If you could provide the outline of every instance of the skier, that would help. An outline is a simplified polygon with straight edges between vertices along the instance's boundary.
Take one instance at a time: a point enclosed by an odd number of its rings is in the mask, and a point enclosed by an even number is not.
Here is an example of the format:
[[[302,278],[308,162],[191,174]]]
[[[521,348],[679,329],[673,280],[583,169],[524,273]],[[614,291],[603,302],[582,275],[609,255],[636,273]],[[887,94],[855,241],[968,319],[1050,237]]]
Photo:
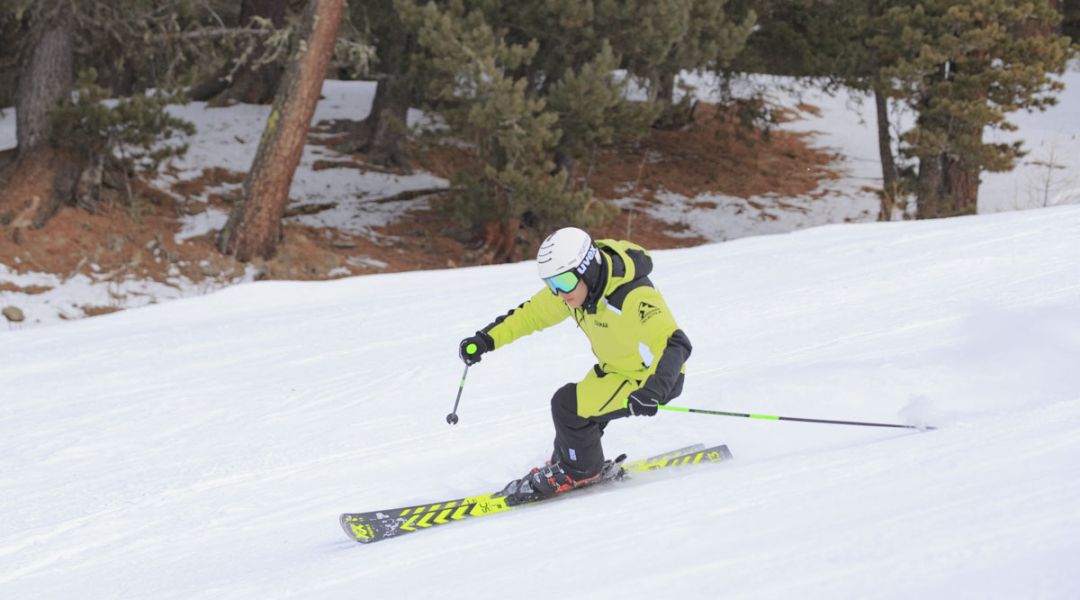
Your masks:
[[[626,416],[656,416],[659,406],[678,396],[682,391],[686,361],[692,350],[688,336],[678,327],[663,298],[648,277],[653,262],[644,248],[628,241],[594,240],[582,229],[568,227],[557,230],[541,243],[537,256],[538,273],[547,287],[459,344],[459,356],[468,366],[478,363],[484,353],[500,348],[522,337],[554,325],[571,316],[588,338],[597,362],[580,382],[567,384],[557,390],[550,401],[556,436],[551,461],[509,484],[504,491],[522,501],[547,498],[600,478],[605,461],[600,439],[609,421]]]

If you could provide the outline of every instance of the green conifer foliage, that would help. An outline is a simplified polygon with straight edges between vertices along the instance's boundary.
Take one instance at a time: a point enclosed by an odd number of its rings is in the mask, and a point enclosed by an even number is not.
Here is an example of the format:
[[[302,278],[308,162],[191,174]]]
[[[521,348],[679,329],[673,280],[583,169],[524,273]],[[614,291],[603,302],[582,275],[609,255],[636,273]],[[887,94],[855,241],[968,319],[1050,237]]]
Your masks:
[[[535,42],[526,45],[510,44],[492,29],[479,11],[467,12],[461,2],[455,2],[444,12],[433,4],[406,14],[419,28],[419,41],[430,53],[428,92],[453,131],[453,136],[476,152],[483,165],[478,169],[457,174],[455,183],[464,192],[454,200],[459,216],[472,223],[499,223],[505,228],[519,221],[532,208],[538,216],[557,219],[565,216],[570,206],[584,202],[580,195],[565,191],[565,175],[554,174],[553,151],[561,134],[557,126],[558,114],[545,110],[546,100],[528,92],[528,80],[511,74],[534,57],[539,47]]]
[[[984,140],[984,129],[1015,130],[1005,115],[1020,109],[1039,110],[1055,103],[1061,84],[1051,76],[1063,71],[1069,51],[1068,39],[1055,33],[1060,17],[1047,0],[1016,2],[1009,0],[908,0],[890,5],[875,23],[878,34],[871,43],[882,67],[882,80],[891,84],[890,94],[915,110],[917,116],[915,126],[901,135],[905,154],[919,161],[918,216],[924,218],[970,214],[976,211],[978,175],[982,170],[999,171],[1012,169],[1015,160],[1023,155],[1020,143],[989,143]]]
[[[675,77],[680,70],[713,67],[737,54],[749,32],[753,16],[733,26],[722,11],[727,0],[526,0],[511,3],[488,0],[452,0],[420,6],[410,0],[396,0],[404,21],[416,31],[424,55],[414,62],[414,74],[434,110],[446,120],[451,135],[477,153],[485,167],[456,177],[463,192],[456,205],[467,222],[487,227],[495,222],[503,231],[500,256],[510,258],[506,236],[517,238],[519,226],[533,229],[532,236],[555,226],[572,223],[585,226],[604,212],[592,210],[584,174],[598,149],[638,140],[658,118],[671,99]],[[647,99],[629,100],[628,86],[633,83],[647,91]]]
[[[95,185],[83,191],[76,201],[85,208],[93,209],[102,185],[111,182],[116,187],[124,186],[128,192],[129,207],[134,208],[130,188],[130,178],[136,170],[155,172],[166,159],[186,154],[187,145],[176,140],[182,135],[194,135],[194,124],[168,114],[167,106],[184,100],[163,93],[135,95],[111,101],[109,91],[96,84],[97,74],[92,69],[81,72],[71,97],[65,99],[49,113],[49,142],[55,147],[65,148],[81,156],[94,173]]]

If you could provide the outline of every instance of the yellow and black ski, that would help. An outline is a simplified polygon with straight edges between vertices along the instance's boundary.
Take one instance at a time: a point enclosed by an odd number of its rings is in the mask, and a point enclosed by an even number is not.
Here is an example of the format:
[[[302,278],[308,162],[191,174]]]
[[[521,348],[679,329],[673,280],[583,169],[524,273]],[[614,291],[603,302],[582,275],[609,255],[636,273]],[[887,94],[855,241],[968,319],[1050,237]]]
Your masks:
[[[345,532],[354,540],[361,543],[370,543],[449,523],[508,511],[518,507],[543,501],[539,500],[517,504],[500,491],[430,504],[359,513],[345,513],[340,516],[340,523]],[[733,458],[726,445],[719,445],[704,449],[704,444],[697,444],[648,458],[625,462],[617,461],[609,474],[596,483],[622,479],[636,473],[702,463],[714,463]]]

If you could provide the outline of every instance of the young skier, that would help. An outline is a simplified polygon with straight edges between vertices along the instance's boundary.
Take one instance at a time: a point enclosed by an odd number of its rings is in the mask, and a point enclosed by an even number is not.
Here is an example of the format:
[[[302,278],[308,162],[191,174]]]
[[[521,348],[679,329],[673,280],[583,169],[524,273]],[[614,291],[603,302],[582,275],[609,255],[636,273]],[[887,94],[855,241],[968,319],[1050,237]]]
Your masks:
[[[468,366],[478,363],[484,353],[503,347],[517,339],[572,318],[589,339],[597,362],[581,381],[567,384],[556,391],[551,401],[555,431],[554,450],[550,462],[506,486],[507,493],[522,499],[547,498],[599,478],[605,460],[600,440],[608,421],[630,415],[654,416],[660,406],[681,394],[686,362],[691,352],[690,340],[677,325],[661,294],[648,278],[653,263],[645,249],[628,241],[594,240],[583,230],[570,227],[557,230],[542,243],[537,254],[538,273],[547,287],[459,344],[459,356]]]

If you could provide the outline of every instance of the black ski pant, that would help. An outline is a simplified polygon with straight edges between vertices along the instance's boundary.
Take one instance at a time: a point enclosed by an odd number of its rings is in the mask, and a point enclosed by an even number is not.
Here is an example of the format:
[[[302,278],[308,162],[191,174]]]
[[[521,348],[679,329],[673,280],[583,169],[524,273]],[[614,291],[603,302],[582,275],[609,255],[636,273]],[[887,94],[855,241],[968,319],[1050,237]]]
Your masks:
[[[582,386],[578,383],[568,383],[557,390],[551,400],[552,415],[555,429],[554,450],[551,460],[560,462],[571,477],[577,479],[591,476],[600,470],[604,461],[601,439],[608,422],[630,415],[625,406],[625,397],[643,382],[634,382],[632,386],[618,386],[618,390],[608,399],[615,408],[602,414],[583,417],[579,410],[579,396]],[[683,388],[684,376],[680,374],[673,389],[663,403],[665,404],[680,394]]]

